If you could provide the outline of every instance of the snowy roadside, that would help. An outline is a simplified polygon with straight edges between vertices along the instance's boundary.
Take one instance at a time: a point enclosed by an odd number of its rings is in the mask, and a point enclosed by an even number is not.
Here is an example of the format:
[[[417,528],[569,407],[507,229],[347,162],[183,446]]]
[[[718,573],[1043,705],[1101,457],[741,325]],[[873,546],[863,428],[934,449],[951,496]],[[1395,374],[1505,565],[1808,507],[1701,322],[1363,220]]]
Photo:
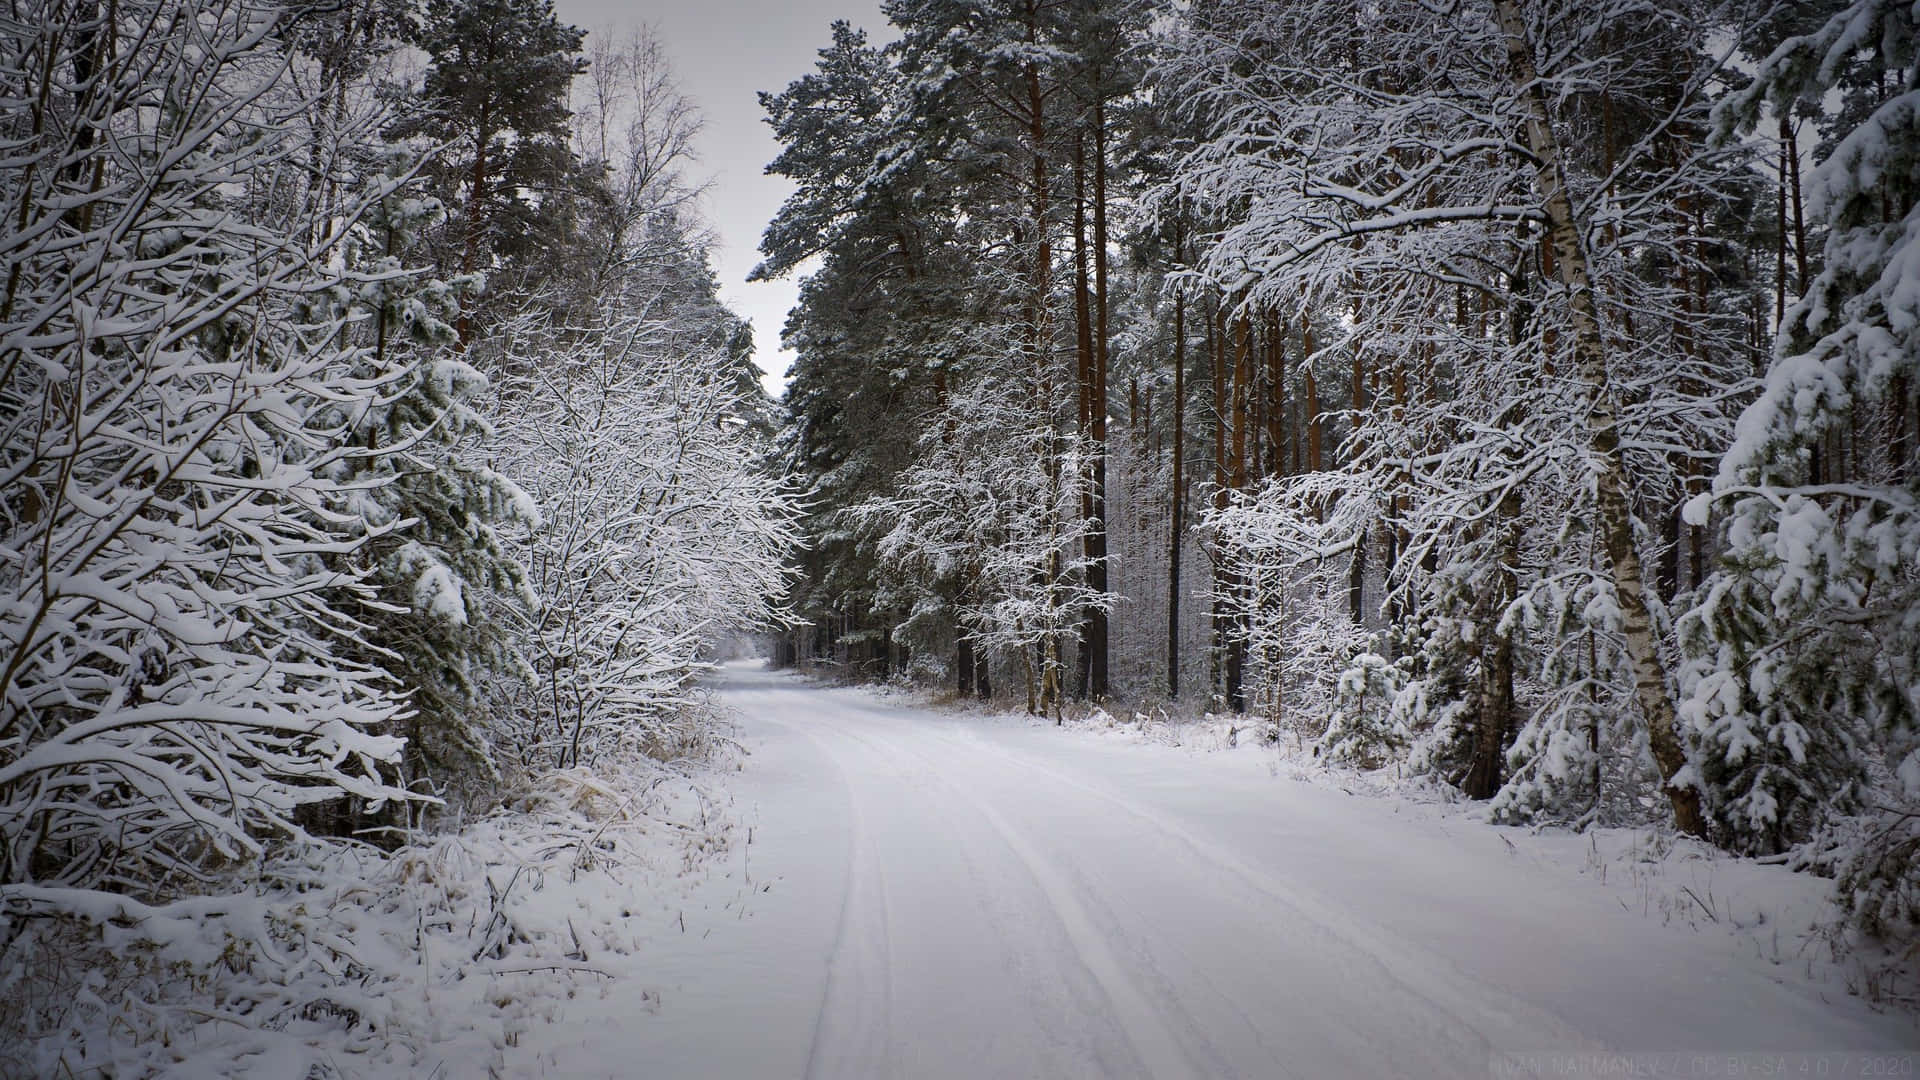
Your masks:
[[[1793,869],[1778,859],[1764,862],[1738,856],[1660,827],[1592,827],[1579,832],[1558,825],[1520,826],[1489,822],[1486,804],[1463,798],[1455,788],[1409,777],[1393,766],[1369,772],[1332,764],[1316,756],[1314,743],[1289,735],[1272,744],[1260,738],[1260,722],[1248,716],[1172,714],[1162,708],[1082,707],[1064,715],[1062,729],[1102,743],[1175,749],[1189,754],[1225,754],[1261,763],[1271,775],[1387,805],[1394,813],[1456,833],[1472,829],[1516,859],[1609,895],[1620,908],[1663,925],[1679,925],[1773,967],[1775,981],[1812,987],[1824,998],[1859,997],[1875,1009],[1912,1017],[1920,1039],[1920,973],[1896,961],[1885,943],[1861,940],[1845,929],[1831,879]],[[1015,710],[985,709],[947,694],[887,685],[863,689],[877,698],[992,723],[1052,728],[1054,722]]]
[[[757,1076],[799,1060],[815,1042],[844,903],[840,872],[813,873],[846,853],[849,832],[874,823],[855,814],[833,760],[786,716],[747,740],[744,754],[683,774],[643,762],[548,774],[532,796],[461,830],[388,855],[348,849],[260,866],[241,895],[95,911],[96,931],[49,934],[33,919],[0,927],[11,942],[0,966],[0,1020],[12,1026],[32,1012],[44,1026],[30,1045],[0,1048],[0,1076],[459,1077],[631,1073],[639,1051],[660,1075],[709,1075],[716,1060]],[[921,709],[955,722],[926,729],[934,749],[1016,753],[1023,772],[1091,761],[1107,782],[1156,777],[1187,788],[1183,804],[1242,819],[1271,779],[1313,797],[1284,799],[1308,830],[1353,818],[1355,844],[1444,836],[1446,850],[1399,849],[1409,878],[1429,881],[1454,859],[1459,873],[1495,877],[1510,863],[1547,908],[1596,893],[1650,928],[1676,928],[1739,967],[1839,1007],[1868,969],[1837,946],[1828,882],[1641,829],[1558,830],[1486,825],[1480,805],[1393,776],[1326,768],[1306,746],[1261,744],[1239,719],[1080,714],[1062,729],[1016,712],[989,713],[918,691],[856,687],[808,700],[824,708],[850,694],[904,718]],[[1354,867],[1319,865],[1360,908],[1327,924],[1359,928],[1409,900],[1355,892]],[[994,931],[1018,935],[1046,922],[1027,918]],[[1204,778],[1234,782],[1228,791],[1191,786]],[[1180,835],[1203,819],[1166,817]],[[1429,921],[1464,931],[1447,908]]]
[[[31,911],[72,905],[70,895],[11,893],[0,927],[0,1076],[312,1077],[494,1077],[528,1028],[550,1022],[557,1004],[627,975],[649,937],[668,932],[681,896],[735,843],[734,818],[709,766],[676,771],[636,760],[546,773],[508,806],[455,832],[431,836],[390,853],[340,846],[279,855],[226,884],[226,892],[150,907],[127,901],[95,902],[85,913],[90,925],[40,918]]]

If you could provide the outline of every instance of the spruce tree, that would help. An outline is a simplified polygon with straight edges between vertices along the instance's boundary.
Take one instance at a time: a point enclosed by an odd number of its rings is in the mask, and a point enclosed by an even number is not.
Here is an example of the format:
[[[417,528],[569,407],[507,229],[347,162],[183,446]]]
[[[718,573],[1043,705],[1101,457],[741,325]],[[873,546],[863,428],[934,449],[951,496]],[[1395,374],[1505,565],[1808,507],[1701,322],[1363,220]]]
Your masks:
[[[1823,264],[1782,325],[1763,391],[1744,414],[1711,492],[1688,507],[1693,522],[1723,513],[1726,560],[1703,603],[1681,625],[1690,689],[1685,708],[1711,809],[1724,843],[1739,851],[1774,852],[1812,838],[1837,815],[1876,807],[1860,831],[1865,840],[1838,861],[1843,884],[1863,927],[1889,933],[1920,918],[1920,708],[1911,689],[1920,682],[1920,433],[1914,421],[1920,364],[1913,337],[1920,315],[1920,33],[1910,6],[1859,0],[1816,29],[1782,42],[1760,65],[1751,85],[1730,97],[1717,112],[1719,133],[1729,138],[1758,124],[1769,105],[1776,116],[1819,107],[1837,88],[1841,101],[1822,160],[1809,175],[1808,210],[1826,233]],[[1877,773],[1890,781],[1877,792],[1869,787]]]

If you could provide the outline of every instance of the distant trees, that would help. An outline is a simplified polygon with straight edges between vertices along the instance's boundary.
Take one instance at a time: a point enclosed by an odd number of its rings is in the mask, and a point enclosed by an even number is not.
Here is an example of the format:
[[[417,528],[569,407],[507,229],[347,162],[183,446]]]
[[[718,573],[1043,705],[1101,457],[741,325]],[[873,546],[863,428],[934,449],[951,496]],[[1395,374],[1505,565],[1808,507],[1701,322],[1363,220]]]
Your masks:
[[[1030,712],[1059,717],[1070,675],[1068,646],[1086,612],[1111,602],[1087,574],[1083,505],[1090,474],[1091,442],[1065,438],[1050,425],[1034,422],[1031,402],[1038,380],[1019,363],[1012,379],[982,377],[953,397],[931,421],[896,496],[869,500],[849,513],[881,537],[876,549],[893,587],[921,591],[923,608],[929,605],[948,618],[965,657],[1002,657],[1018,667]],[[955,661],[960,678],[977,679],[976,667]]]
[[[801,599],[807,610],[881,619],[883,627],[853,627],[813,646],[824,649],[907,634],[909,652],[973,687],[977,647],[1010,673],[1034,670],[1036,711],[1055,711],[1064,694],[1105,693],[1108,653],[1105,470],[1110,358],[1108,217],[1109,104],[1125,92],[1120,47],[1137,6],[1018,1],[984,6],[904,2],[890,7],[902,40],[880,51],[841,23],[814,74],[763,100],[787,150],[772,167],[797,179],[800,189],[766,233],[764,274],[786,273],[814,253],[824,259],[787,331],[802,354],[789,395],[793,462],[817,480],[823,499],[812,530],[818,564]],[[939,589],[919,588],[882,568],[880,521],[898,493],[891,480],[909,471],[929,483],[952,454],[922,433],[969,422],[1007,424],[1024,408],[1018,443],[1044,483],[1031,490],[1053,552],[1029,568],[1046,612],[1019,619],[1031,643],[992,634],[954,598],[996,594],[999,586],[951,577],[986,573],[983,561],[955,564]],[[912,558],[906,533],[892,533],[886,559]],[[850,392],[815,395],[815,383],[861,384]],[[878,409],[871,424],[843,425],[854,409]],[[1073,641],[1058,641],[1041,626],[1068,626]],[[967,417],[953,411],[963,400],[977,405]]]

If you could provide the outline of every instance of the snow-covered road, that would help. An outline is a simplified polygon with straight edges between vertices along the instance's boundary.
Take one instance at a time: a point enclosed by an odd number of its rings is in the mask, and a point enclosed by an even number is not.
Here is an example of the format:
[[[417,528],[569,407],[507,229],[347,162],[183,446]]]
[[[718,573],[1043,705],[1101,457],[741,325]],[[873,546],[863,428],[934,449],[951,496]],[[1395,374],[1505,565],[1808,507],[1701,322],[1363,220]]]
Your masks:
[[[1912,1049],[1920,1040],[1911,1020],[1872,1014],[1855,1000],[1822,995],[1791,969],[1734,947],[1726,934],[1664,924],[1568,868],[1533,858],[1489,828],[1277,774],[1261,753],[1194,753],[1009,721],[938,713],[738,666],[727,669],[722,697],[740,713],[748,760],[731,785],[753,832],[726,875],[690,899],[686,927],[646,946],[640,976],[622,980],[603,999],[568,1002],[549,1031],[532,1033],[518,1061],[548,1075],[672,1077],[1489,1077],[1517,1052],[1546,1075],[1603,1075],[1615,1052],[1819,1053]],[[1669,1075],[1753,1075],[1690,1069]]]

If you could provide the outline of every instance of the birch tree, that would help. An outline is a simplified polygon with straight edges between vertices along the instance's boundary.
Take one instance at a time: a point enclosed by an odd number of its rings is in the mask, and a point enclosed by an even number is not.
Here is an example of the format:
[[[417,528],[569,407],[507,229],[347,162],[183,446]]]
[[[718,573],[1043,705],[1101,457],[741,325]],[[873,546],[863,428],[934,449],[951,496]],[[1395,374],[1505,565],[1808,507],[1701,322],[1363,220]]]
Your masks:
[[[1575,426],[1553,440],[1577,436],[1585,491],[1635,700],[1677,824],[1702,834],[1698,790],[1677,731],[1659,599],[1652,594],[1635,521],[1660,470],[1654,439],[1641,446],[1622,432],[1631,405],[1670,411],[1721,391],[1726,379],[1670,380],[1652,389],[1670,339],[1628,332],[1636,310],[1672,311],[1661,323],[1711,329],[1673,309],[1675,296],[1637,278],[1632,261],[1653,250],[1682,265],[1698,259],[1660,215],[1661,200],[1681,190],[1713,193],[1727,166],[1713,157],[1683,156],[1680,171],[1661,161],[1682,122],[1697,123],[1713,64],[1698,42],[1709,15],[1644,4],[1567,4],[1388,4],[1355,14],[1336,5],[1231,3],[1200,8],[1168,31],[1162,83],[1210,133],[1183,161],[1163,197],[1210,211],[1218,227],[1195,270],[1247,310],[1338,311],[1351,349],[1403,341],[1417,357],[1435,346],[1489,337],[1489,327],[1441,333],[1448,296],[1518,317],[1500,353],[1521,361],[1525,377],[1558,385],[1574,406],[1555,412]],[[1609,148],[1603,162],[1567,153],[1564,132],[1593,121],[1592,109],[1607,100],[1637,100],[1657,120],[1630,145]],[[1681,74],[1652,78],[1615,43],[1672,34]],[[1468,412],[1479,431],[1507,411],[1497,397]],[[1467,370],[1477,346],[1428,371],[1431,380]],[[1441,424],[1431,432],[1445,439],[1476,430]],[[1538,282],[1539,295],[1507,298],[1524,281]],[[1496,747],[1512,735],[1487,732]]]

